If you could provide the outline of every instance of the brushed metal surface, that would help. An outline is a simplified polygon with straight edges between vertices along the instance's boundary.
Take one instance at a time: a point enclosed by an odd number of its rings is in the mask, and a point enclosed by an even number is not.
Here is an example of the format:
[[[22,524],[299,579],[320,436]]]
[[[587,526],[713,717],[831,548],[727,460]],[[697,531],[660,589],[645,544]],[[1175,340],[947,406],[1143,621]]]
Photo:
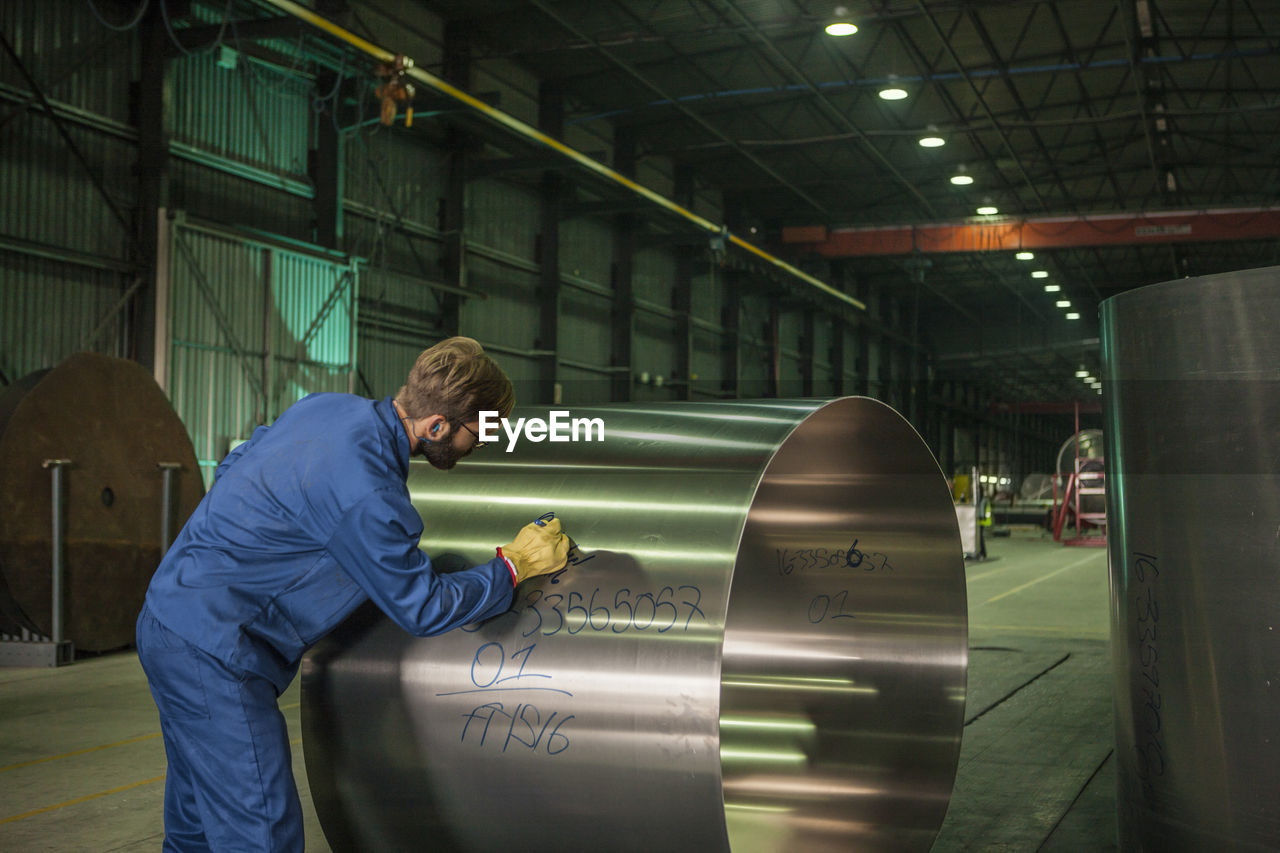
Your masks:
[[[1121,849],[1155,851],[1276,849],[1280,844],[1280,635],[1277,607],[1280,588],[1280,423],[1280,266],[1176,281],[1124,293],[1102,303],[1102,318],[1119,816]]]
[[[963,721],[967,651],[967,615],[962,554],[946,482],[918,434],[889,406],[866,398],[600,407],[571,413],[605,420],[604,443],[521,443],[513,453],[487,446],[448,474],[414,464],[409,483],[434,554],[456,563],[480,562],[527,520],[554,509],[579,547],[567,573],[522,584],[511,612],[490,622],[426,640],[410,638],[374,610],[360,613],[309,654],[303,664],[303,730],[308,773],[318,812],[334,850],[674,850],[723,851],[928,850],[945,814],[954,777]],[[515,416],[546,417],[546,410],[518,409]]]

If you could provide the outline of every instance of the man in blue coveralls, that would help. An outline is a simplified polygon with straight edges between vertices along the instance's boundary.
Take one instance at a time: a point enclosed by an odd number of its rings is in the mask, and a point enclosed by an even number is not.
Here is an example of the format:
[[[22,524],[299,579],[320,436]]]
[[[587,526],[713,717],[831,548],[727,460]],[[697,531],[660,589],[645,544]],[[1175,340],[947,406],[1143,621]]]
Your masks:
[[[421,455],[436,468],[449,469],[477,446],[478,412],[496,410],[505,418],[515,402],[511,382],[475,340],[455,336],[422,352],[396,397],[375,401],[345,394],[314,394],[289,407],[271,427],[261,427],[218,466],[215,482],[168,551],[152,579],[137,626],[137,650],[159,712],[168,763],[164,803],[165,851],[303,851],[304,835],[285,722],[276,700],[295,676],[302,654],[368,598],[410,634],[429,637],[506,612],[520,580],[564,568],[569,546],[558,519],[528,525],[489,562],[464,571],[439,575],[418,545],[424,527],[406,488],[410,456]]]

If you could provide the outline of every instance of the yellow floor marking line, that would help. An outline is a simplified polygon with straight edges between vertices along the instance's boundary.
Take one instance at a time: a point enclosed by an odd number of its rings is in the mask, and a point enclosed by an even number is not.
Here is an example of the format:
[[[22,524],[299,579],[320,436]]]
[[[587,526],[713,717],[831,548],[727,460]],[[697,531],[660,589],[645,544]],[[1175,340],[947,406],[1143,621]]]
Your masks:
[[[76,756],[158,738],[162,735],[156,732],[107,744],[82,749],[65,753],[27,761],[0,767],[0,773],[6,772],[47,762]]]
[[[158,776],[77,798],[56,804],[31,810],[26,812],[0,819],[0,825],[25,819],[45,813],[81,803],[154,783],[165,779],[165,773]]]
[[[989,604],[1014,594],[1068,570],[1084,564],[1099,557],[1105,557],[1107,552],[1103,551],[1091,555],[1047,574],[988,599],[982,604]]]
[[[991,576],[1005,572],[1022,568],[1033,568],[1025,565],[1007,565],[1007,566],[967,577],[965,582],[971,582]]]
[[[974,581],[1013,570],[1024,569],[1034,569],[1038,567],[1038,564],[1046,559],[1048,555],[1042,554],[1025,563],[1016,563],[993,569],[970,576],[966,576],[966,582]]]

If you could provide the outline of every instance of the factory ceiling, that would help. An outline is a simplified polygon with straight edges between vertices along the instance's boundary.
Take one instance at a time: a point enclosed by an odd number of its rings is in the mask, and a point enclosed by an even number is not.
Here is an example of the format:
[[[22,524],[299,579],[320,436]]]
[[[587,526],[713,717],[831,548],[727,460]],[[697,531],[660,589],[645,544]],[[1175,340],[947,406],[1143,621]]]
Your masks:
[[[846,0],[842,9],[827,0],[413,0],[471,37],[474,59],[506,59],[559,86],[568,100],[567,124],[607,121],[634,133],[640,156],[660,155],[694,168],[699,184],[724,191],[729,221],[759,228],[760,242],[788,258],[844,258],[858,278],[889,287],[919,288],[926,327],[943,321],[974,328],[972,367],[992,368],[981,337],[1016,343],[996,349],[1059,374],[1076,358],[1096,359],[1098,303],[1126,289],[1180,277],[1280,263],[1280,218],[1275,210],[1280,181],[1280,3],[1263,0]],[[837,239],[849,228],[882,228],[896,243]],[[950,244],[940,246],[923,225],[962,224]],[[837,19],[857,25],[856,34],[833,38],[824,28]],[[1022,246],[1034,249],[1034,261],[1014,258]],[[906,97],[887,101],[880,92],[900,88]],[[945,141],[935,148],[920,145],[927,136]],[[973,178],[967,185],[951,183],[958,173]],[[987,204],[998,214],[977,214]]]
[[[564,98],[564,128],[634,140],[637,161],[671,163],[725,199],[724,219],[735,233],[823,281],[862,282],[903,295],[912,336],[937,354],[937,376],[997,383],[996,396],[1016,403],[1096,398],[1073,379],[1076,367],[1099,368],[1098,305],[1124,290],[1178,278],[1280,263],[1280,4],[1273,0],[519,0],[317,0],[315,10],[392,51],[401,49],[365,24],[361,11],[410,26],[428,11],[448,40],[462,40],[472,68],[518,67]],[[445,111],[441,117],[501,139],[513,161],[539,154],[471,110]],[[615,187],[596,187],[599,211],[619,204]],[[615,154],[587,151],[606,168],[628,171]],[[288,0],[251,0],[263,13],[278,15]],[[681,224],[656,217],[648,227],[677,237]],[[797,278],[773,271],[781,293],[796,292]],[[853,24],[857,32],[835,37],[825,31],[831,23]]]

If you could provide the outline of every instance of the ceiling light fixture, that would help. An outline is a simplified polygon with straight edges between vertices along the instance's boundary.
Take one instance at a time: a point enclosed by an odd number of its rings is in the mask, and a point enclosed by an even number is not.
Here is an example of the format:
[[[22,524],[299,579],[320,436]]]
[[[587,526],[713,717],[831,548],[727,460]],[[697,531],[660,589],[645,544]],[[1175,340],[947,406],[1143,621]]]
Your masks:
[[[1048,293],[1055,293],[1061,291],[1061,286],[1057,284],[1046,284],[1044,287],[1044,291]]]
[[[938,128],[931,124],[926,127],[926,131],[925,135],[918,139],[918,143],[921,147],[932,148],[942,147],[946,144],[946,140],[938,132]]]
[[[845,9],[844,6],[836,6],[836,19],[826,25],[827,35],[839,37],[844,36],[851,36],[858,31],[858,25],[847,18],[849,14],[849,9]]]
[[[1080,318],[1080,314],[1076,312],[1070,312],[1065,315],[1067,320],[1077,320]]]
[[[1064,299],[1060,299],[1055,303],[1057,308],[1067,308],[1071,307],[1071,301]]]
[[[993,216],[999,213],[998,207],[992,205],[983,205],[976,209],[976,214],[983,216]]]
[[[1031,277],[1034,279],[1043,279],[1049,277],[1049,273],[1044,270],[1036,270],[1031,272]]]
[[[889,75],[887,79],[887,83],[886,87],[880,90],[878,94],[881,99],[894,101],[905,99],[910,95],[905,89],[898,86],[896,75]]]
[[[858,28],[849,17],[849,10],[843,6],[837,6],[834,10],[832,18],[825,27],[825,32],[829,35],[835,37],[842,37],[852,35],[858,32]]]
[[[1077,378],[1082,378],[1090,376],[1090,373],[1085,368],[1081,368],[1074,372]]]
[[[972,184],[974,181],[973,177],[967,173],[966,165],[962,164],[958,164],[956,173],[950,178],[950,182],[954,185],[963,186]]]
[[[1022,261],[1033,260],[1035,256],[1033,252],[1027,251],[1020,251],[1015,254],[1015,258]]]

